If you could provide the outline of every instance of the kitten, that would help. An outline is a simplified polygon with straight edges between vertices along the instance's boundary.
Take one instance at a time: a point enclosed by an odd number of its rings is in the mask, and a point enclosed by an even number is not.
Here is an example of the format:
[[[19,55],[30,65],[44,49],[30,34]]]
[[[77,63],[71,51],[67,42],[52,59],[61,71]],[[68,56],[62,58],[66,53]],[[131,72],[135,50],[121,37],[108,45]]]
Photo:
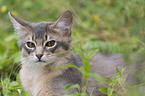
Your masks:
[[[53,69],[58,66],[66,64],[73,64],[79,67],[82,66],[82,61],[79,55],[73,53],[70,47],[71,39],[72,14],[70,10],[66,10],[55,22],[47,22],[33,23],[22,20],[21,18],[17,17],[11,13],[9,13],[9,16],[12,23],[19,38],[18,44],[20,49],[21,54],[21,58],[22,68],[20,71],[20,76],[22,84],[25,90],[29,91],[31,92],[33,96],[64,96],[64,94],[72,93],[75,91],[79,91],[76,89],[72,89],[68,91],[64,91],[64,86],[67,84],[81,84],[82,74],[77,70],[73,68],[68,67],[55,70]],[[120,69],[121,68],[125,65],[124,64],[123,54],[113,54],[105,55],[101,53],[97,53],[89,60],[93,63],[92,65],[91,72],[94,72],[100,74],[100,75],[106,77],[104,76],[110,77],[114,75],[116,73],[115,68],[117,65]],[[93,83],[96,82],[94,79],[89,78],[88,81],[90,85],[89,86],[87,90],[88,94],[90,94],[92,90],[92,89],[96,88],[95,89],[93,96],[104,95],[99,91],[96,89],[102,87],[99,83]],[[128,77],[128,75],[125,76]]]
[[[72,14],[68,9],[64,14],[59,17],[57,21],[53,22],[49,22],[31,23],[23,20],[17,17],[11,13],[9,13],[10,19],[12,22],[19,38],[18,44],[21,52],[22,64],[22,68],[20,71],[20,76],[24,89],[30,91],[33,95],[34,96],[62,96],[66,93],[72,93],[78,89],[73,89],[67,92],[64,91],[63,86],[67,84],[77,84],[75,83],[81,84],[81,74],[78,70],[71,68],[64,68],[56,70],[53,69],[56,67],[65,64],[74,64],[79,67],[81,65],[77,61],[78,58],[74,56],[72,52],[70,47],[71,37]]]

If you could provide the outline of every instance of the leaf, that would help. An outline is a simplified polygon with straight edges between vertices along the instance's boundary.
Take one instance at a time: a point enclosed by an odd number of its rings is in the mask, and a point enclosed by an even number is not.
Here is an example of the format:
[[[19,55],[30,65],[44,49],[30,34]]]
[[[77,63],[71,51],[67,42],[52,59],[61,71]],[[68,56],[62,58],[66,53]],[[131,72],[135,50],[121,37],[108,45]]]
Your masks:
[[[102,77],[107,83],[112,84],[113,80],[111,78],[107,77]]]
[[[98,90],[107,95],[107,90],[109,89],[105,88],[98,88]]]
[[[14,81],[10,83],[10,87],[16,87],[20,85],[15,81]]]
[[[93,96],[94,89],[93,89],[90,96]]]
[[[75,94],[66,94],[63,96],[75,96]]]
[[[86,92],[86,90],[88,85],[88,81],[87,80],[85,87],[84,85],[82,89],[85,94]]]
[[[83,60],[83,66],[86,72],[90,72],[90,67],[91,69],[90,62],[89,64],[88,60]]]
[[[113,82],[111,86],[112,87],[113,87],[118,84],[118,80],[120,79],[116,79],[114,80],[113,81]]]
[[[120,72],[118,67],[116,65],[116,71],[119,75]]]
[[[75,92],[72,94],[66,94],[63,96],[88,96],[86,95],[82,95],[81,93]]]
[[[32,96],[30,92],[28,91],[25,91],[21,94],[24,94],[19,96]]]
[[[119,75],[122,76],[121,72],[117,66],[116,65],[116,70]]]
[[[54,70],[60,69],[66,67],[72,67],[76,69],[79,69],[76,65],[72,64],[64,64],[66,65],[62,65],[54,68]]]
[[[118,76],[119,75],[115,74],[111,77],[114,78],[118,78]]]
[[[98,53],[98,49],[96,50],[94,50],[88,53],[86,57],[88,58],[86,59],[90,59],[97,51]]]
[[[68,84],[64,86],[65,90],[63,91],[67,91],[73,88],[75,88],[79,89],[81,87],[77,84],[71,85],[72,84]]]
[[[17,84],[21,84],[20,75],[21,74],[17,74],[16,79],[16,81],[19,83]]]
[[[74,95],[77,96],[88,96],[88,94],[84,92],[84,93],[79,94],[81,95]]]
[[[112,88],[108,88],[107,91],[107,96],[112,96],[114,89]]]
[[[1,83],[3,90],[2,88],[2,93],[6,95],[5,96],[9,93],[9,89],[8,91],[10,84],[10,79],[9,78],[5,78],[3,81],[1,78]]]
[[[127,68],[125,67],[121,69],[121,74],[123,74],[125,69]]]
[[[104,86],[105,86],[105,84],[103,78],[99,75],[95,73],[87,73],[87,75],[95,79],[101,84]]]

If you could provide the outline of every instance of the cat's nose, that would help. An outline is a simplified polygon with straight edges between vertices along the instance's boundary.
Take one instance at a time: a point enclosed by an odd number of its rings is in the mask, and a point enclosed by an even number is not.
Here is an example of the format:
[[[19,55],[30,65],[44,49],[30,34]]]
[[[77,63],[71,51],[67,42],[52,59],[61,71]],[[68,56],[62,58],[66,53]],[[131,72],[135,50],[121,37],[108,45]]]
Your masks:
[[[36,54],[37,58],[40,60],[43,55],[44,54]]]

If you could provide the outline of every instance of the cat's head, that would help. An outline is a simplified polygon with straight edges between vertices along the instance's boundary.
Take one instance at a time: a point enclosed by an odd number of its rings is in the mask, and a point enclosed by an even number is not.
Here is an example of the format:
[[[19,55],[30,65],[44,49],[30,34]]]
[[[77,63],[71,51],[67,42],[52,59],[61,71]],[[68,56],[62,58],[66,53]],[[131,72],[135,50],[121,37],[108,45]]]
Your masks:
[[[15,29],[19,38],[18,44],[21,52],[22,59],[22,63],[24,64],[28,64],[27,66],[39,65],[44,66],[48,64],[50,64],[66,56],[67,56],[70,51],[70,45],[69,45],[71,41],[71,31],[72,19],[72,15],[71,11],[67,10],[54,22],[47,22],[33,23],[25,21],[9,12],[9,16],[11,21],[12,22]]]

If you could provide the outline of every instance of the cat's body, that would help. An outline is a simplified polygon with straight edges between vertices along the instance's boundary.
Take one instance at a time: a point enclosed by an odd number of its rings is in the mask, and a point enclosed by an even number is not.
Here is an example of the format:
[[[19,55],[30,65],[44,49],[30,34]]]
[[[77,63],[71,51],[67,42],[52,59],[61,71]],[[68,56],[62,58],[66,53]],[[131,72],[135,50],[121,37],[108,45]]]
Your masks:
[[[45,96],[62,96],[67,93],[72,93],[75,91],[79,91],[77,90],[73,90],[66,92],[64,92],[63,86],[65,86],[67,84],[81,84],[81,73],[77,70],[73,68],[67,68],[56,70],[50,70],[56,67],[49,68],[51,67],[48,66],[39,67],[41,66],[26,67],[22,66],[20,73],[22,83],[25,89],[31,92],[32,92],[33,95],[36,96],[39,94],[41,96],[45,93]],[[112,77],[116,72],[115,68],[116,68],[117,65],[120,68],[122,68],[124,63],[123,62],[122,54],[112,54],[108,56],[101,53],[97,53],[89,60],[93,63],[92,66],[91,72],[100,74],[101,76],[106,77]],[[76,64],[74,65],[79,66],[83,65],[81,63],[82,61],[78,54],[73,54],[69,57],[68,55],[69,60],[68,62],[71,64]],[[88,89],[88,93],[92,93],[90,92],[95,88],[102,88],[103,86],[90,77],[88,80],[89,84]],[[94,96],[101,95],[102,95],[102,93],[98,91],[94,93]],[[64,59],[63,61],[67,61],[67,60]],[[65,64],[69,64],[67,63],[62,63]],[[111,69],[112,70],[107,70],[107,69]],[[58,62],[60,63],[59,59]]]
[[[20,73],[21,80],[24,87],[24,89],[28,90],[29,91],[34,95],[32,96],[62,96],[66,93],[72,93],[78,90],[71,90],[68,92],[64,92],[64,90],[63,86],[65,86],[67,84],[81,84],[81,73],[77,70],[73,68],[63,68],[56,70],[52,70],[56,67],[55,66],[51,67],[51,69],[49,65],[47,66],[39,67],[41,66],[26,67],[28,66],[24,67],[22,66]],[[78,66],[80,66],[77,62],[73,61],[78,59],[77,58],[73,56],[68,57],[67,59],[59,59],[67,62],[64,63],[63,61],[62,64],[66,64],[70,63],[74,64]],[[59,64],[61,61],[58,60]]]
[[[72,93],[75,91],[79,91],[76,89],[72,89],[68,91],[64,91],[64,86],[67,84],[77,84],[81,85],[82,74],[77,70],[73,68],[67,67],[55,70],[55,68],[61,65],[68,64],[73,64],[79,67],[82,66],[82,61],[79,55],[73,53],[70,47],[71,37],[71,31],[72,15],[71,13],[68,9],[57,21],[53,23],[51,22],[47,22],[33,23],[27,22],[17,17],[10,13],[9,14],[11,20],[19,37],[19,39],[18,43],[20,48],[22,61],[22,68],[20,71],[20,77],[25,90],[27,90],[31,92],[33,96],[64,96],[64,94],[68,93]],[[117,66],[121,69],[125,64],[124,56],[121,54],[115,54],[105,55],[101,53],[96,53],[89,61],[93,63],[91,71],[105,77],[109,77],[113,76],[116,72],[115,67]],[[89,86],[87,90],[88,94],[90,94],[92,90],[93,89],[97,90],[97,88],[103,87],[98,83],[94,83],[95,81],[89,77],[88,81],[90,85]],[[92,96],[96,96],[102,94],[101,92],[97,91],[96,90]],[[127,74],[125,77],[127,78]]]

